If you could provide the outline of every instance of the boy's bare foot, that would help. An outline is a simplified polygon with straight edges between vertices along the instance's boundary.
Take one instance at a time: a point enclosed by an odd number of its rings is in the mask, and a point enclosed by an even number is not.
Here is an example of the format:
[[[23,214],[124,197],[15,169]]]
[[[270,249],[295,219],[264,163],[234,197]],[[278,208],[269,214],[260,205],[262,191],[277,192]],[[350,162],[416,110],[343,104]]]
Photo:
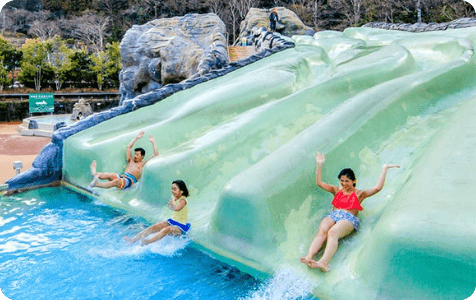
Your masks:
[[[90,166],[90,168],[92,176],[96,176],[97,172],[96,173],[96,168],[97,164],[95,160],[93,160]]]
[[[93,180],[91,181],[90,186],[91,187],[95,187],[98,181],[99,177],[96,175],[95,175]]]
[[[330,267],[329,266],[322,263],[323,262],[311,260],[309,264],[307,265],[311,268],[316,269],[316,268],[323,272],[328,272],[330,271]]]

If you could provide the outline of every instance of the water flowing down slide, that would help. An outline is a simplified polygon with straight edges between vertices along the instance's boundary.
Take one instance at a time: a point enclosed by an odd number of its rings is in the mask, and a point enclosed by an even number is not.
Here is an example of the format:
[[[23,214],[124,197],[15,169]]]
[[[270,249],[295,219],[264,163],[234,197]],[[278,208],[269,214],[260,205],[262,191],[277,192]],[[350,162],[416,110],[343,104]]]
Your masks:
[[[192,224],[191,236],[197,246],[224,261],[253,274],[272,274],[285,264],[305,275],[314,285],[313,295],[323,299],[466,299],[476,287],[476,232],[474,196],[476,189],[472,176],[476,167],[474,152],[476,144],[476,66],[475,62],[476,28],[471,28],[422,33],[398,32],[367,28],[349,28],[343,32],[318,32],[314,37],[300,36],[292,37],[297,47],[285,50],[223,76],[176,93],[160,102],[111,119],[65,139],[63,158],[63,180],[77,186],[87,187],[92,179],[89,168],[92,160],[96,160],[99,172],[122,172],[126,164],[126,145],[142,130],[146,135],[133,146],[146,148],[146,158],[153,154],[147,135],[155,136],[160,155],[146,164],[140,182],[128,191],[94,188],[102,202],[123,209],[153,222],[169,217],[170,211],[166,208],[172,180],[183,179],[189,187],[189,220]],[[400,164],[403,168],[390,171],[383,191],[364,202],[360,230],[342,241],[331,263],[332,272],[325,274],[307,268],[298,258],[305,254],[320,221],[331,209],[331,195],[315,187],[315,155],[317,151],[327,154],[322,177],[324,181],[338,186],[337,174],[344,167],[355,169],[358,180],[357,188],[364,189],[374,186],[384,163]]]

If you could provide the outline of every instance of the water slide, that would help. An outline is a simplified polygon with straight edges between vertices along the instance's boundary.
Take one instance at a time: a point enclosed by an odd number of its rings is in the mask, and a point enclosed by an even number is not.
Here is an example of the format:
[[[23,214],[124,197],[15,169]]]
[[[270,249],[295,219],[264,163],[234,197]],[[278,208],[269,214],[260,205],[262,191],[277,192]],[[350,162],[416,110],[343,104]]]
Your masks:
[[[476,167],[474,152],[476,144],[476,68],[474,52],[476,28],[471,28],[422,33],[398,32],[367,28],[349,28],[342,32],[324,31],[311,36],[293,36],[295,47],[282,51],[225,75],[176,93],[157,103],[113,118],[69,137],[64,142],[62,176],[67,184],[87,188],[92,178],[89,168],[92,160],[96,160],[100,172],[122,172],[126,164],[126,146],[141,130],[147,134],[134,145],[146,149],[146,159],[153,152],[147,136],[155,136],[160,155],[146,164],[141,181],[129,190],[92,188],[100,201],[142,217],[151,223],[170,217],[170,211],[166,208],[172,180],[183,179],[189,186],[189,220],[192,224],[191,236],[196,246],[218,258],[247,272],[259,275],[272,274],[284,265],[301,273],[314,285],[313,294],[322,299],[466,299],[476,288],[476,230],[474,197],[476,190],[472,174]],[[316,187],[314,154],[318,151],[326,154],[323,175],[324,181],[338,186],[337,174],[344,167],[353,167],[358,178],[357,188],[369,188],[375,185],[384,163],[400,164],[403,168],[390,170],[383,191],[364,202],[360,230],[342,241],[331,263],[332,272],[325,274],[308,268],[299,262],[299,257],[305,254],[320,221],[331,209],[332,195]]]

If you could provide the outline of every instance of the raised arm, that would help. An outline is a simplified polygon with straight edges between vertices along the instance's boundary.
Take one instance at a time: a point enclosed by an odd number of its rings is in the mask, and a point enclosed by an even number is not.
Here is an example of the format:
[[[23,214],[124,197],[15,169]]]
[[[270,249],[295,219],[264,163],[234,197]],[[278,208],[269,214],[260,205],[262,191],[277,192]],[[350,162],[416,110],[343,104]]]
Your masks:
[[[385,164],[382,169],[381,175],[375,187],[371,188],[372,189],[365,190],[362,192],[361,201],[367,197],[373,196],[374,195],[380,191],[381,191],[384,185],[386,177],[387,171],[388,169],[393,168],[400,168],[400,166],[398,165]]]
[[[127,161],[130,162],[128,161],[132,160],[132,148],[136,141],[144,136],[144,132],[140,132],[127,146]]]
[[[158,156],[159,154],[155,141],[154,137],[151,134],[149,137],[149,141],[151,142],[153,149],[153,154],[151,158]]]
[[[144,162],[146,162],[153,158],[158,156],[159,154],[158,149],[156,145],[154,137],[151,134],[149,137],[149,141],[151,142],[153,149],[153,153],[151,157]]]
[[[338,191],[338,187],[328,184],[322,181],[322,170],[323,164],[325,161],[325,157],[323,153],[317,152],[316,157],[316,184],[323,189],[329,192],[334,194]]]

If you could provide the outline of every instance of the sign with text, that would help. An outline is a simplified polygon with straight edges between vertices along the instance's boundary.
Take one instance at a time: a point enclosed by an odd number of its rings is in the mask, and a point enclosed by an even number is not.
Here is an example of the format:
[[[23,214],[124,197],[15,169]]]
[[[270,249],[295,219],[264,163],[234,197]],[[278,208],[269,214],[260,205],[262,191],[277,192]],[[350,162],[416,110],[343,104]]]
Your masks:
[[[33,94],[29,94],[29,112],[32,113],[50,112],[54,112],[54,94],[52,93],[31,93]]]

